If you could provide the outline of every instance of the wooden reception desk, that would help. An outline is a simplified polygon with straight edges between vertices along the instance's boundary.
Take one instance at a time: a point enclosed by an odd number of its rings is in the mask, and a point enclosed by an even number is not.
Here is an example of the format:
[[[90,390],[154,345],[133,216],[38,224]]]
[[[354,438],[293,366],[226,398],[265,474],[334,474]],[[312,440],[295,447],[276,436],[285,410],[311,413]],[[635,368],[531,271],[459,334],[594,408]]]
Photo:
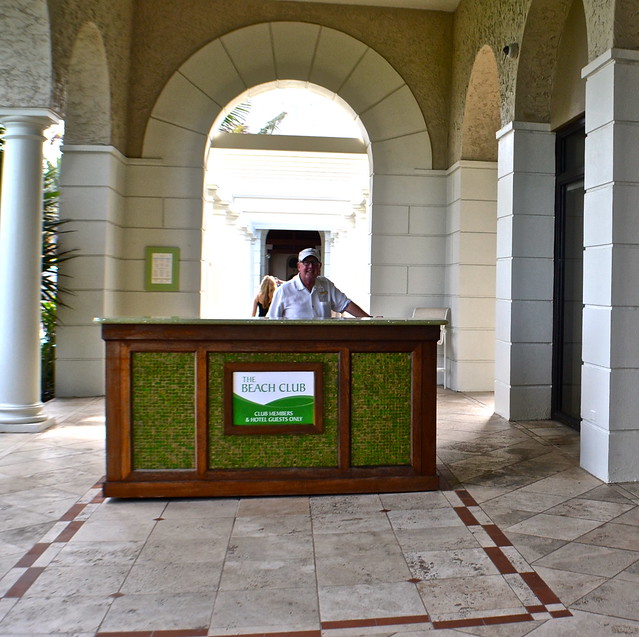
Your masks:
[[[436,346],[442,321],[377,319],[281,320],[98,319],[106,346],[106,480],[102,488],[105,496],[128,498],[362,493],[431,490],[439,488],[436,467]],[[244,399],[236,395],[235,383],[252,392],[303,387],[312,394],[309,415],[292,416],[299,397],[285,398],[245,418]]]

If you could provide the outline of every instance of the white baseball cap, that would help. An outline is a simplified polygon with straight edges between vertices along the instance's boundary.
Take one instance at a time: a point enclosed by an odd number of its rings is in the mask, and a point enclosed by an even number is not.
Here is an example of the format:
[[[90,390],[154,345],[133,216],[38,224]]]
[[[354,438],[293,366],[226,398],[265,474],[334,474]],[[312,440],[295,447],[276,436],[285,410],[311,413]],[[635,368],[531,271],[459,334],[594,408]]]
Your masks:
[[[299,252],[298,261],[301,262],[306,258],[311,257],[315,257],[319,261],[321,261],[319,251],[313,248],[306,248]]]

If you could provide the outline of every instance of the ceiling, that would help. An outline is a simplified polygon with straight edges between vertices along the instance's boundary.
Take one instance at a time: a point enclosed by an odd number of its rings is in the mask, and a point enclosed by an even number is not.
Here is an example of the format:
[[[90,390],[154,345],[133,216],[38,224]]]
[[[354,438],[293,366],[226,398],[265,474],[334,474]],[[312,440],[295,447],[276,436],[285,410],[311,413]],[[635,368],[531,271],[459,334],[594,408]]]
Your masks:
[[[298,0],[300,1],[347,5],[359,5],[389,7],[431,10],[441,11],[454,12],[459,4],[461,0]]]

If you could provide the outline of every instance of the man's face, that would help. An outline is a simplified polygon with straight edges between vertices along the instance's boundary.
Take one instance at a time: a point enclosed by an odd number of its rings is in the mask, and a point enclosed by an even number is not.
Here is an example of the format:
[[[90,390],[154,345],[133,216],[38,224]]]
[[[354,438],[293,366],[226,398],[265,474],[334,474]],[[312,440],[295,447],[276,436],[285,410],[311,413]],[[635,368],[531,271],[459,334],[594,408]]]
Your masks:
[[[310,289],[314,286],[316,278],[319,274],[321,267],[321,263],[314,257],[308,257],[303,261],[297,263],[297,268],[301,279],[305,286]]]

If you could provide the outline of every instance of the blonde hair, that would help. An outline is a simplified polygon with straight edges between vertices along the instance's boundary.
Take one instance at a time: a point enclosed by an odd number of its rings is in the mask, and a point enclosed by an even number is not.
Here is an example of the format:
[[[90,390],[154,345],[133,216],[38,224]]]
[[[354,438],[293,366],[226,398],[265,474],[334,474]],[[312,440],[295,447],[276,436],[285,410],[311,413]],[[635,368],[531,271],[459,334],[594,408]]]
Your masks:
[[[275,278],[269,275],[263,276],[257,296],[258,302],[264,307],[268,308],[272,301],[273,295],[277,286]]]

